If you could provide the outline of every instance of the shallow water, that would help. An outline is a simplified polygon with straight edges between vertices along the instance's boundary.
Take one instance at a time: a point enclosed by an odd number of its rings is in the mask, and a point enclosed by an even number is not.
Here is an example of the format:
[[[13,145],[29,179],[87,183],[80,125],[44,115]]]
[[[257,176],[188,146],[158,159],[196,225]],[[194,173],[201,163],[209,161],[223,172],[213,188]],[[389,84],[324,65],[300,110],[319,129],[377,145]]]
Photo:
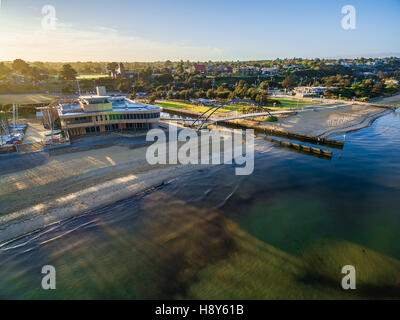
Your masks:
[[[388,298],[399,297],[400,269],[400,212],[399,208],[400,184],[400,112],[382,116],[370,127],[347,135],[344,150],[334,150],[332,161],[279,148],[267,141],[256,139],[255,173],[247,177],[234,176],[234,167],[226,165],[196,172],[179,178],[152,192],[120,202],[48,228],[10,243],[3,244],[0,249],[0,298],[115,298],[130,299],[185,298],[248,298]],[[341,288],[341,267],[348,264],[354,265],[358,271],[359,289],[355,292],[344,292]],[[57,271],[57,290],[49,292],[41,289],[41,269],[43,265],[54,265]],[[342,135],[332,139],[345,139]]]

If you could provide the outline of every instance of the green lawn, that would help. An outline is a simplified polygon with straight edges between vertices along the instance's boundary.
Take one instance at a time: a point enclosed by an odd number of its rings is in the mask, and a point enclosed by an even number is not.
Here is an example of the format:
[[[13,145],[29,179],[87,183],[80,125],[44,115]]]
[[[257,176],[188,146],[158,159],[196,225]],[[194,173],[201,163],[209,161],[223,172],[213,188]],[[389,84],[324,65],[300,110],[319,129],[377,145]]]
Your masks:
[[[104,78],[108,78],[110,77],[109,75],[99,74],[95,74],[89,75],[91,74],[87,74],[85,75],[81,75],[77,76],[77,79],[80,80],[92,80]]]
[[[280,102],[282,104],[278,105],[277,104],[277,108],[295,108],[298,106],[300,107],[308,105],[316,105],[317,103],[313,101],[300,100],[284,99],[278,99],[272,98],[272,100],[275,100]]]
[[[283,99],[271,99],[282,102],[274,108],[271,104],[265,107],[276,110],[287,109],[291,109],[299,107],[313,106],[318,103],[311,101],[301,101],[297,102],[297,100]],[[158,104],[159,106],[172,109],[180,109],[193,111],[198,112],[204,112],[210,107],[204,107],[190,104],[186,103],[176,102],[163,102]],[[222,113],[226,112],[239,111],[242,107],[246,107],[246,105],[228,105],[217,111],[217,113]]]
[[[206,107],[189,104],[185,103],[175,102],[163,102],[158,104],[159,106],[172,109],[178,109],[191,111],[196,112],[203,112],[207,111],[210,107]],[[234,111],[238,109],[238,107],[231,107],[227,106],[222,109],[218,110],[217,113],[222,113],[227,112]]]
[[[52,101],[55,97],[56,96],[45,94],[0,94],[0,104],[35,104],[48,103]]]

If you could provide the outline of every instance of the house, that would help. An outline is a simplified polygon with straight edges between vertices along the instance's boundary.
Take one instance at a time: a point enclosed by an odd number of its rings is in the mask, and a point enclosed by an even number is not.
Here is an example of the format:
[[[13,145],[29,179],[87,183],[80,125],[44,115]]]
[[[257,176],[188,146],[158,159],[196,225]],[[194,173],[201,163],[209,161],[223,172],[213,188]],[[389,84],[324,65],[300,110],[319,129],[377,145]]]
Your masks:
[[[360,72],[359,75],[361,75],[365,77],[371,78],[376,76],[378,74],[375,72]]]
[[[215,104],[216,102],[216,100],[206,99],[201,98],[197,99],[191,99],[190,101],[193,103],[205,106],[210,106]]]
[[[233,73],[241,75],[256,75],[260,73],[260,69],[258,67],[250,66],[246,66],[242,67],[236,68],[233,70]]]
[[[265,75],[266,74],[277,74],[279,70],[276,66],[269,68],[265,67],[261,69],[261,73]]]
[[[294,90],[294,91],[298,97],[310,97],[314,96],[317,97],[323,95],[324,95],[325,91],[329,89],[328,87],[308,87],[305,86],[301,87],[296,87]]]
[[[7,81],[8,80],[13,83],[24,83],[25,81],[25,80],[24,76],[21,75],[16,73],[12,73],[7,77]]]
[[[224,65],[220,67],[219,66],[218,71],[222,74],[231,74],[233,72],[233,68],[229,66],[225,65]]]
[[[207,73],[207,69],[206,65],[196,64],[195,64],[190,67],[186,69],[186,72],[191,73],[200,73],[205,74]]]
[[[278,95],[282,94],[282,93],[281,89],[277,88],[269,88],[268,90],[268,94],[272,96]]]
[[[131,71],[125,71],[125,77],[129,79],[133,79],[135,77],[136,73]]]
[[[151,93],[145,92],[137,92],[136,95],[136,97],[144,99],[145,98],[147,98],[151,96]]]
[[[399,85],[399,81],[394,79],[388,79],[386,80],[385,81],[385,85],[397,86]]]

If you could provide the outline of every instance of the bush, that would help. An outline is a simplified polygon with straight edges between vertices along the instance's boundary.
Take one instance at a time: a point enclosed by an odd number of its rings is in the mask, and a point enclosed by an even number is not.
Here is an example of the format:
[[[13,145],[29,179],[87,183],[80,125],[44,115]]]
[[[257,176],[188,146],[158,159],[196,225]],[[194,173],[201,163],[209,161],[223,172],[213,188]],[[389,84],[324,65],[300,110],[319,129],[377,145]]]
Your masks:
[[[238,111],[241,113],[258,113],[262,111],[261,109],[255,106],[243,106],[238,109]]]
[[[278,118],[274,116],[270,116],[266,118],[265,121],[268,122],[278,122]]]

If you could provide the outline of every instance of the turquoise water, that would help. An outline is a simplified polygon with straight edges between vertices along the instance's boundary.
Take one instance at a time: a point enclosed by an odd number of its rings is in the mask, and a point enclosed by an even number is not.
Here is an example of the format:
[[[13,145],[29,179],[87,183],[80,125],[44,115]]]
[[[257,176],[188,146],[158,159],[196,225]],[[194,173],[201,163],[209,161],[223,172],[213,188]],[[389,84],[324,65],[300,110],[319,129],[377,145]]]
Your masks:
[[[331,161],[279,148],[267,141],[256,139],[255,173],[247,177],[235,176],[233,166],[220,166],[181,177],[154,191],[109,206],[45,229],[0,247],[0,298],[125,299],[191,298],[195,299],[218,298],[254,298],[258,299],[281,298],[399,298],[400,268],[400,212],[399,208],[400,184],[400,112],[382,116],[370,127],[347,135],[344,150],[335,150]],[[359,291],[346,294],[340,287],[340,266],[354,264],[359,272]],[[42,265],[54,265],[57,271],[57,290],[50,292],[40,289]],[[342,135],[332,139],[344,139]]]

